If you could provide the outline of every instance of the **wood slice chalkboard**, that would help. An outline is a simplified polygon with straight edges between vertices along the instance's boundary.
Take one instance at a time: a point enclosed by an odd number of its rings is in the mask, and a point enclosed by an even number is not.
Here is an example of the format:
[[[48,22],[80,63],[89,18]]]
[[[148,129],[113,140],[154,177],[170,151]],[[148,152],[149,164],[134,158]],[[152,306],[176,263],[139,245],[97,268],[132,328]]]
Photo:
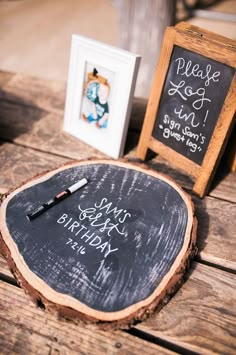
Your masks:
[[[123,326],[145,318],[154,312],[177,288],[181,281],[189,260],[195,253],[196,225],[193,207],[190,199],[176,183],[157,172],[119,161],[97,160],[72,163],[33,179],[9,194],[2,203],[0,219],[1,233],[1,250],[23,288],[27,290],[37,303],[68,318],[81,319],[87,322],[98,322],[103,325]],[[29,212],[47,201],[83,177],[89,180],[88,184],[33,220],[26,218]]]
[[[137,153],[140,158],[144,159],[148,148],[175,162],[176,165],[197,178],[193,190],[202,198],[207,190],[234,124],[233,120],[236,107],[236,77],[235,73],[236,61],[236,42],[232,41],[199,28],[182,23],[175,27],[168,27],[163,41],[163,45],[151,95],[149,101]]]

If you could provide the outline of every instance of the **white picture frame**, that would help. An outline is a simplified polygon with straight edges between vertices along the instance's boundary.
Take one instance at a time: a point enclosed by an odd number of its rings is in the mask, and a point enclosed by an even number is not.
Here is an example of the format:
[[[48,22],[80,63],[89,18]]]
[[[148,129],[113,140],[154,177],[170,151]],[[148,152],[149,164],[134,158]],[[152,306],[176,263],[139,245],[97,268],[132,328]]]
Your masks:
[[[64,130],[72,135],[97,149],[107,155],[115,159],[123,155],[124,148],[128,127],[137,75],[141,58],[139,55],[78,35],[72,35],[72,39],[69,68],[65,108],[64,123]]]

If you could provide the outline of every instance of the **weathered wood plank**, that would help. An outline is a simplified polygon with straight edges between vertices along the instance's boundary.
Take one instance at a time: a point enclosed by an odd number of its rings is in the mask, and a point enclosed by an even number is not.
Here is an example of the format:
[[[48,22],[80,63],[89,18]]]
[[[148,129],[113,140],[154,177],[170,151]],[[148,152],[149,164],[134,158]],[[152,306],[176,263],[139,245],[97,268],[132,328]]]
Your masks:
[[[0,94],[1,96],[1,92],[4,86],[13,78],[15,74],[13,73],[0,70]]]
[[[1,163],[0,168],[0,193],[5,193],[10,189],[17,186],[29,178],[34,176],[39,173],[59,166],[73,159],[84,159],[93,156],[104,156],[92,148],[81,142],[74,139],[74,145],[77,148],[71,153],[67,154],[72,157],[67,158],[59,155],[59,153],[55,155],[52,154],[53,147],[48,149],[49,153],[41,151],[40,143],[35,140],[34,144],[37,146],[33,149],[10,143],[0,140],[0,159]],[[129,139],[126,145],[125,151],[130,151],[136,143],[137,139],[136,135],[129,134]],[[59,148],[61,154],[66,155],[62,151],[64,146]],[[54,150],[57,150],[57,146],[54,145]],[[94,154],[89,154],[94,151]],[[67,145],[72,148],[70,144]],[[78,147],[82,148],[77,150]]]
[[[36,175],[37,174],[47,170],[52,169],[67,162],[69,159],[64,158],[44,153],[31,149],[18,146],[13,144],[0,141],[0,162],[1,160],[0,169],[0,193],[5,193],[10,189],[16,187],[26,180]]]
[[[6,350],[5,354],[14,352],[20,354],[24,353],[45,354],[54,353],[69,354],[122,354],[126,353],[133,354],[141,353],[148,354],[173,354],[173,352],[156,345],[133,336],[121,331],[109,332],[100,331],[82,324],[75,324],[60,320],[60,321],[54,316],[36,307],[29,301],[29,297],[25,295],[22,289],[16,287],[0,281],[0,345],[1,349]]]
[[[151,159],[146,162],[145,163],[151,168],[158,171],[168,175],[169,176],[177,182],[184,188],[188,190],[191,190],[193,186],[194,181],[192,177],[185,172],[179,169],[176,169],[175,165],[165,160],[165,159],[158,155],[156,155]]]
[[[50,153],[46,153],[33,149],[10,143],[6,142],[0,140],[0,159],[1,163],[0,168],[0,193],[5,193],[10,189],[17,186],[29,178],[34,176],[39,173],[63,164],[73,159],[73,155],[71,158],[66,158],[50,154],[52,149],[48,149]],[[90,156],[89,152],[91,148],[81,142],[75,140],[75,144],[79,143],[84,149],[81,149],[81,153],[75,151],[75,158],[81,159]],[[135,135],[129,135],[130,137],[129,141],[126,146],[126,151],[132,149],[135,144],[137,139]],[[40,149],[39,145],[36,149]]]
[[[236,275],[209,267],[201,264],[195,263],[194,268],[190,274],[189,278],[182,288],[162,310],[161,312],[153,317],[137,326],[137,329],[157,337],[173,342],[177,345],[184,347],[201,354],[235,354],[236,350],[236,344],[235,340],[236,334],[236,329],[235,325],[236,319],[236,312],[235,308],[236,296],[235,291]]]
[[[10,270],[6,262],[6,260],[0,253],[0,275],[4,275],[2,276],[6,277],[13,279],[11,280],[14,281],[14,279],[13,275]]]
[[[233,354],[235,351],[235,342],[234,340],[236,335],[235,322],[236,313],[234,309],[236,298],[234,290],[234,285],[236,281],[236,276],[229,273],[206,266],[201,264],[195,263],[188,279],[181,289],[161,311],[148,320],[136,326],[135,328],[146,333],[176,345],[199,353],[209,354],[216,353],[222,353]],[[4,301],[0,285],[0,294],[1,304],[9,309],[8,319],[14,322],[17,317],[21,319],[21,324],[28,324],[29,329],[33,332],[38,332],[42,322],[46,322],[48,327],[53,328],[48,332],[47,326],[43,335],[55,334],[60,328],[60,344],[62,344],[61,337],[65,331],[64,322],[57,323],[54,317],[46,313],[43,313],[29,303],[28,296],[24,295],[22,290],[17,291],[10,285],[4,283]],[[70,324],[68,330],[73,338],[76,330],[74,324]],[[81,334],[81,329],[86,332],[87,327],[81,326],[77,329],[78,334]],[[106,333],[104,334],[116,334],[121,332]],[[30,322],[30,318],[38,320]],[[88,334],[84,342],[87,341]],[[63,335],[67,338],[68,334]]]
[[[206,197],[203,201],[197,198],[193,199],[196,209],[196,214],[198,221],[198,232],[197,236],[198,256],[200,259],[217,265],[226,268],[236,271],[236,256],[234,251],[236,250],[236,204],[231,203],[210,197]]]
[[[0,109],[0,138],[12,141],[18,144],[22,145],[59,155],[66,156],[72,159],[81,159],[93,156],[103,157],[104,155],[81,141],[64,132],[62,128],[63,118],[63,114],[49,113],[41,109],[30,106],[25,106],[3,100]]]
[[[236,189],[233,187],[236,186],[236,175],[233,171],[231,173],[223,171],[219,169],[216,173],[213,181],[210,188],[209,196],[224,200],[231,202],[236,203]],[[170,176],[184,188],[188,190],[192,190],[193,184],[193,178],[180,169],[177,169],[174,164],[168,162],[162,158],[158,155],[152,159],[146,162],[145,163],[149,166],[155,170],[162,172]]]
[[[9,326],[9,321],[5,319],[1,318],[0,333],[0,342],[1,354],[49,354],[58,354],[60,349],[61,355],[66,353],[65,347],[58,345],[56,341],[56,336],[54,341],[53,336],[46,339],[36,333],[34,333],[29,329],[26,328],[22,323]]]
[[[7,101],[15,102],[20,105],[26,105],[40,108],[48,112],[52,112],[64,114],[64,110],[66,93],[66,83],[57,81],[47,80],[40,78],[33,77],[22,74],[17,74],[0,71],[0,99]],[[130,126],[135,129],[141,130],[142,125],[145,114],[147,103],[147,99],[134,97],[133,102]]]
[[[2,86],[2,91],[0,91],[0,99],[4,99],[8,101],[12,101],[16,103],[25,105],[34,106],[40,108],[49,112],[63,112],[64,110],[66,89],[66,83],[64,82],[46,80],[39,78],[35,77],[27,76],[23,74],[16,74],[10,73],[0,72],[0,89]],[[8,76],[10,80],[3,79]]]
[[[34,107],[30,106],[19,105],[18,103],[1,100],[0,111],[0,138],[7,139],[5,140],[15,141],[15,139],[22,136],[31,135],[33,126],[35,124],[42,118],[47,114],[44,110]]]
[[[21,105],[17,103],[3,100],[1,103],[0,112],[0,138],[12,141],[18,144],[41,150],[42,151],[64,156],[74,159],[85,159],[89,157],[104,157],[104,154],[63,131],[63,113],[49,113],[41,108],[25,105]],[[132,138],[129,132],[125,149],[126,153],[137,145],[138,139],[138,135],[134,134]]]
[[[225,173],[222,171],[218,171],[213,182],[209,195],[216,198],[225,200],[230,201],[236,203],[236,173],[234,172],[229,173]]]
[[[40,109],[29,106],[23,106],[5,101],[3,101],[0,110],[0,137],[3,139],[9,140],[15,143],[39,150],[45,152],[63,156],[72,159],[85,159],[91,157],[103,157],[105,155],[88,145],[66,133],[62,129],[63,118],[61,114],[49,113]],[[125,155],[130,154],[134,156],[133,150],[138,141],[138,134],[134,132],[128,132],[127,142],[125,148]]]

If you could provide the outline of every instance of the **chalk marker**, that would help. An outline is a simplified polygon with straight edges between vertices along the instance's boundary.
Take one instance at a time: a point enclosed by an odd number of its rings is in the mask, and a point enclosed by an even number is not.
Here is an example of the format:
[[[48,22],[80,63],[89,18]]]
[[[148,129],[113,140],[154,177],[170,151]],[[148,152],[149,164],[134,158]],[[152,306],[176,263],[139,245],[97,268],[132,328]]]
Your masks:
[[[28,214],[27,213],[27,217],[30,219],[28,220],[32,220],[42,214],[49,209],[63,200],[68,197],[75,192],[84,186],[88,183],[88,179],[84,178],[83,179],[77,182],[65,190],[56,195],[56,196],[40,206]]]

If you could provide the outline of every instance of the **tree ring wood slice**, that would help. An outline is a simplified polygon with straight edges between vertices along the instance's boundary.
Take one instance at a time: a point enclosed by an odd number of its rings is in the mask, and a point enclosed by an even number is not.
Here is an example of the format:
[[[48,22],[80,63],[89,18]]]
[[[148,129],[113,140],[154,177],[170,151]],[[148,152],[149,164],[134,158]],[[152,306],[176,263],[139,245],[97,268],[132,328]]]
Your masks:
[[[97,323],[103,327],[120,327],[129,326],[138,321],[143,320],[159,309],[180,285],[190,259],[196,252],[196,228],[197,224],[191,199],[174,181],[165,176],[145,167],[121,161],[105,160],[88,160],[72,163],[41,175],[27,182],[4,198],[0,212],[1,240],[0,247],[18,281],[37,303],[49,310],[69,319],[82,320],[88,323]],[[28,219],[27,214],[84,177],[90,180],[88,184],[33,220]]]

